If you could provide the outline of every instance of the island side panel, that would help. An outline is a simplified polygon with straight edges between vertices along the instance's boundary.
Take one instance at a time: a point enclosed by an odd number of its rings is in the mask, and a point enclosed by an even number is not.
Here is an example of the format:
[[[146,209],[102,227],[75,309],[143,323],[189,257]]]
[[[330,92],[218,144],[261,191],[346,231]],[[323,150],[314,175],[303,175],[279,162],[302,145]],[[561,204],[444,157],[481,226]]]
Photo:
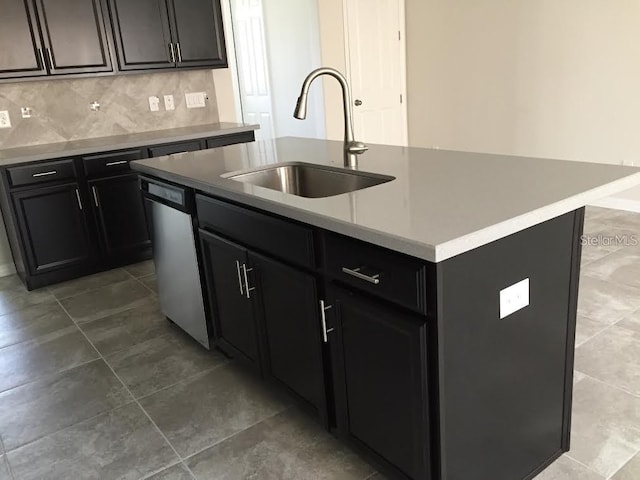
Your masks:
[[[569,447],[569,439],[575,331],[580,254],[580,239],[584,217],[584,208],[535,226],[438,264],[438,316],[437,323],[441,468],[441,480],[522,480],[532,478]],[[529,279],[530,305],[500,320],[500,291],[525,279]]]

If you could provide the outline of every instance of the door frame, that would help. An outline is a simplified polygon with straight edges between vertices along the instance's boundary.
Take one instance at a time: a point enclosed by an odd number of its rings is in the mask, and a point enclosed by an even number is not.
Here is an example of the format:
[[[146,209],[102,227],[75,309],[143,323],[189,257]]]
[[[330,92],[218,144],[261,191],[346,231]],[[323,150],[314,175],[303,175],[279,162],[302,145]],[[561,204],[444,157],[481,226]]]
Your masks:
[[[401,104],[403,123],[403,145],[408,147],[408,123],[407,100],[407,70],[406,47],[406,33],[405,0],[398,0],[399,5],[400,31],[400,40],[401,84],[401,94],[403,100]],[[348,4],[350,0],[342,0],[344,38],[344,50],[346,69],[346,75],[350,85],[352,84],[351,63],[350,31],[349,27]]]

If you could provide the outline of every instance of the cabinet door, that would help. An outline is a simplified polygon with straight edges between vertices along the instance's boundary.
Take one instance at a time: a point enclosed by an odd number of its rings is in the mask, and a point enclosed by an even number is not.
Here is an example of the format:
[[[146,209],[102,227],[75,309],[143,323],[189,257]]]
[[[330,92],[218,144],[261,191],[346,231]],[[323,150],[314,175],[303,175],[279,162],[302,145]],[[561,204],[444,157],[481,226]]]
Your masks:
[[[335,330],[329,333],[329,340],[333,345],[337,417],[339,430],[345,437],[391,464],[410,478],[429,478],[428,404],[426,358],[426,320],[342,289],[332,288],[329,293],[331,303]]]
[[[13,78],[31,76],[46,75],[46,67],[43,61],[42,48],[37,27],[37,21],[32,5],[29,0],[3,0],[0,15],[0,58],[0,78]]]
[[[175,63],[172,59],[170,45],[172,41],[170,31],[166,0],[109,0],[113,23],[115,41],[118,52],[119,66],[121,70],[135,70],[174,67]]]
[[[123,175],[89,182],[103,247],[107,256],[116,259],[120,257],[124,259],[150,247],[151,244],[146,223],[146,218],[137,175]]]
[[[265,337],[266,374],[285,386],[314,410],[321,418],[326,419],[325,383],[322,356],[322,337],[320,331],[320,306],[318,298],[315,278],[311,275],[263,256],[249,253],[250,263],[255,272],[257,294],[261,304],[261,317],[263,321]]]
[[[100,0],[37,0],[37,5],[46,52],[46,58],[49,64],[49,70],[51,74],[65,74],[107,72],[112,70],[111,62],[105,28],[102,4]]]
[[[171,0],[172,15],[170,17],[177,57],[179,66],[191,67],[196,66],[227,66],[226,52],[220,4],[220,0]]]
[[[12,194],[14,206],[19,226],[27,254],[30,273],[36,274],[67,267],[75,266],[91,262],[92,252],[88,226],[80,194],[78,184],[70,184],[50,187],[38,188]]]
[[[245,276],[243,267],[248,268],[247,251],[243,248],[200,229],[203,262],[206,275],[209,298],[214,311],[213,318],[214,336],[217,346],[230,355],[249,363],[256,368],[260,367],[256,324],[254,319],[253,302],[255,295],[251,292],[247,293],[244,283]]]

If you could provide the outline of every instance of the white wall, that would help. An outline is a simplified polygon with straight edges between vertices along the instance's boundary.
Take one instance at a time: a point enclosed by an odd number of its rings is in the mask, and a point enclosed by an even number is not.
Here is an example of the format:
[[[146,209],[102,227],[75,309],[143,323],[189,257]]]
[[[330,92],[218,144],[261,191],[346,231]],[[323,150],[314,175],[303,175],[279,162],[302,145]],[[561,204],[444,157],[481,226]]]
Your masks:
[[[638,25],[640,2],[632,0],[455,0],[407,0],[407,28],[409,136],[410,145],[476,151],[640,165],[640,39]],[[640,193],[629,193],[636,199],[640,199]]]

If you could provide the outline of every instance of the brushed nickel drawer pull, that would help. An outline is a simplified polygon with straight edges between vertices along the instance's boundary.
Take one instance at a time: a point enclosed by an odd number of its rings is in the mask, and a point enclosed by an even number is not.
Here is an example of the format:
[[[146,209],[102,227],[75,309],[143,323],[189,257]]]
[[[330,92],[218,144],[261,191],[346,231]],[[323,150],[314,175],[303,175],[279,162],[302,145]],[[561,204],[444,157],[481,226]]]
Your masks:
[[[243,263],[242,268],[244,277],[245,289],[246,297],[247,299],[251,299],[251,297],[250,292],[256,289],[254,288],[256,287],[249,287],[248,278],[248,277],[247,273],[252,271],[254,269],[250,268],[247,268],[245,263],[244,265]]]
[[[54,62],[52,53],[50,48],[46,48],[46,49],[48,56],[50,65],[50,69],[53,70],[54,68]]]
[[[236,263],[237,275],[239,284],[240,292],[241,296],[244,296],[244,294],[242,282],[240,267],[240,262],[236,260],[235,263]]]
[[[124,164],[129,163],[125,160],[121,160],[123,161],[119,161],[109,162],[104,165],[108,166],[112,166]]]
[[[182,63],[182,58],[181,47],[179,42],[176,43],[176,44],[178,59],[178,63]]]
[[[173,43],[169,43],[170,51],[170,62],[172,63],[176,63],[175,52]]]
[[[99,202],[98,197],[97,190],[95,186],[92,186],[92,190],[95,206],[99,208]]]
[[[37,50],[40,62],[41,62],[41,66],[42,70],[46,70],[47,69],[47,65],[45,59],[43,51],[41,48],[37,48]]]
[[[366,275],[360,272],[361,268],[350,269],[346,267],[342,267],[342,272],[357,278],[368,282],[377,285],[380,283],[379,274],[371,275],[373,276]]]
[[[32,177],[35,177],[33,178],[48,176],[57,174],[57,171],[53,170],[54,171],[50,171],[38,173],[33,174]]]
[[[83,210],[83,207],[79,192],[79,191],[76,187],[75,192],[78,204],[80,210]]]
[[[326,306],[324,300],[320,300],[321,320],[321,324],[323,339],[323,343],[328,343],[328,334],[334,330],[333,328],[327,329],[326,324],[326,310],[332,309],[331,305]]]

